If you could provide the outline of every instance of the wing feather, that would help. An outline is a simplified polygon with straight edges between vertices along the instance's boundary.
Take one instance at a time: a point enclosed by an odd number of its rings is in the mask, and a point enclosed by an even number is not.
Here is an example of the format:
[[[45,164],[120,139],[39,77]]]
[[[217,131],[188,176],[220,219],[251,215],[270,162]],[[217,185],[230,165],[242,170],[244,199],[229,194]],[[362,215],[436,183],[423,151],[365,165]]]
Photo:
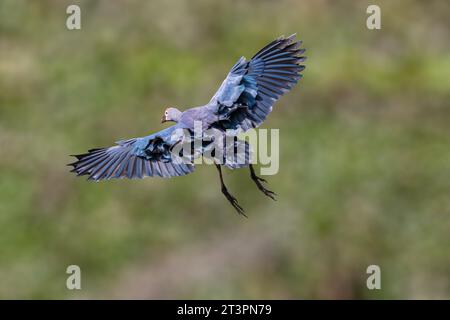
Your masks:
[[[290,90],[302,77],[301,72],[306,66],[299,64],[306,59],[303,55],[305,49],[300,48],[302,41],[296,41],[295,34],[286,38],[281,37],[271,42],[255,54],[250,61],[246,61],[243,57],[235,64],[217,92],[210,101],[209,105],[218,106],[216,111],[219,115],[217,126],[227,129],[236,129],[244,131],[259,126],[266,118],[268,114],[272,111],[272,107],[279,97]]]
[[[126,177],[130,179],[158,176],[166,178],[176,176],[182,176],[193,172],[194,168],[193,163],[174,163],[170,149],[178,141],[171,136],[177,128],[176,125],[149,136],[119,141],[114,147],[91,149],[86,154],[73,155],[78,160],[70,164],[74,169],[70,170],[78,175],[89,175],[88,179],[97,181],[115,178],[122,178]]]

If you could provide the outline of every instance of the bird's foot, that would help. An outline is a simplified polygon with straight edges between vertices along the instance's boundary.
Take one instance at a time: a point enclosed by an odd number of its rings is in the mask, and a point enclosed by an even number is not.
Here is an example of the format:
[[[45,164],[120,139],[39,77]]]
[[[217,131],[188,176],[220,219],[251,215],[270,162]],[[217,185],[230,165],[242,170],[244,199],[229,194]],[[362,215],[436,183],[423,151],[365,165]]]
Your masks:
[[[251,178],[255,183],[259,190],[265,194],[268,198],[269,196],[272,200],[276,201],[276,200],[275,196],[277,195],[276,193],[266,188],[262,183],[262,182],[266,183],[268,182],[264,179],[255,175],[256,174],[252,174]]]
[[[247,216],[244,212],[244,210],[239,204],[237,200],[234,196],[230,194],[226,188],[222,188],[222,192],[230,203],[235,209],[238,213],[239,214],[244,216],[247,217]]]

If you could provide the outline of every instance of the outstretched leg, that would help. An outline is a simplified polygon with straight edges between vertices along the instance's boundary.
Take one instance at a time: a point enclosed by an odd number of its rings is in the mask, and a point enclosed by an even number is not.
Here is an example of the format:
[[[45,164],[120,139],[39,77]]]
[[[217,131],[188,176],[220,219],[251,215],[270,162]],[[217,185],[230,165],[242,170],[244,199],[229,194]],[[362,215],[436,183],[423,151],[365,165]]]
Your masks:
[[[219,173],[220,180],[221,184],[221,190],[227,199],[240,215],[247,217],[244,212],[244,210],[238,203],[237,199],[228,192],[228,190],[223,181],[222,171],[221,170],[221,166],[217,164],[215,164],[216,167]]]
[[[255,183],[259,190],[262,192],[267,196],[276,201],[275,197],[276,195],[276,193],[267,189],[263,186],[261,182],[267,183],[268,182],[264,179],[256,175],[253,167],[251,163],[249,166],[250,170],[250,174],[251,178]]]

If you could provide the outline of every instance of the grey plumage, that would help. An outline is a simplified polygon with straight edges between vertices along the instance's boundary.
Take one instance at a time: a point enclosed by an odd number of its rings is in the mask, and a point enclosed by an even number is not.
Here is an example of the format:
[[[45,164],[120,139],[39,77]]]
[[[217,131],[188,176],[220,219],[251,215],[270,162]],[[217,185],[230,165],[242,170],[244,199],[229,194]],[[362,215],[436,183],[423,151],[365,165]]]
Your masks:
[[[142,178],[148,176],[172,177],[185,175],[194,171],[194,163],[176,163],[173,158],[172,150],[182,139],[173,133],[178,129],[186,129],[192,136],[194,128],[194,121],[201,121],[203,130],[213,128],[224,134],[234,135],[260,125],[271,111],[274,104],[281,95],[289,91],[298,81],[302,77],[301,72],[305,68],[301,63],[306,59],[303,55],[305,49],[300,49],[301,41],[295,41],[295,34],[286,38],[281,37],[273,41],[260,50],[248,62],[243,56],[238,60],[212,98],[206,105],[188,109],[182,112],[175,108],[170,108],[166,110],[163,120],[176,122],[176,124],[156,133],[143,137],[119,141],[115,146],[107,148],[93,149],[84,154],[76,155],[77,161],[71,163],[72,171],[78,175],[87,175],[88,179],[97,181],[115,178]],[[250,165],[252,179],[265,194],[272,197],[273,195],[259,183],[264,179],[255,176],[249,161],[250,151],[249,145],[245,144],[246,151],[244,156],[247,160],[240,165],[231,164],[227,166],[233,169]],[[243,211],[231,195],[223,190],[224,186],[219,165],[222,189],[227,198],[242,215]],[[245,143],[235,139],[235,145]],[[202,153],[204,149],[195,151]],[[208,144],[201,147],[207,148]]]

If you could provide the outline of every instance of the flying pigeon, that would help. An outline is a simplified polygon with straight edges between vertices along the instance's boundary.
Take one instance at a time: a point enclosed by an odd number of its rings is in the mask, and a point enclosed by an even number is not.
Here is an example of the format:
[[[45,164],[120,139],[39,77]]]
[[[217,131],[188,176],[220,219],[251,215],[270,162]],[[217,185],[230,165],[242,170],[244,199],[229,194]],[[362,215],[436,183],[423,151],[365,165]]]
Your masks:
[[[266,180],[256,175],[251,160],[251,150],[248,142],[237,140],[237,134],[259,126],[266,118],[279,97],[290,90],[300,79],[305,66],[301,64],[307,58],[302,54],[306,51],[301,46],[302,41],[297,41],[294,34],[288,37],[281,36],[261,49],[249,61],[242,56],[232,68],[218,90],[207,104],[182,111],[174,107],[166,108],[161,122],[174,122],[174,125],[148,136],[118,141],[115,146],[90,150],[86,153],[73,156],[78,159],[69,165],[73,167],[71,171],[79,176],[88,175],[88,180],[98,181],[125,177],[131,179],[157,176],[167,178],[186,175],[194,172],[194,157],[184,152],[174,152],[174,148],[187,145],[193,154],[203,155],[212,142],[200,142],[200,148],[193,147],[195,124],[200,123],[201,130],[205,131],[210,129],[222,135],[222,139],[232,137],[231,151],[242,150],[239,161],[230,162],[224,161],[213,161],[219,175],[222,193],[239,214],[246,216],[243,209],[234,196],[230,194],[224,182],[221,167],[223,166],[234,169],[248,166],[251,178],[262,193],[274,200],[276,194],[265,187]],[[212,153],[216,160],[225,157],[226,151],[221,156],[217,151]],[[184,135],[176,134],[181,130],[189,135],[191,140]],[[220,141],[217,136],[212,141]]]

